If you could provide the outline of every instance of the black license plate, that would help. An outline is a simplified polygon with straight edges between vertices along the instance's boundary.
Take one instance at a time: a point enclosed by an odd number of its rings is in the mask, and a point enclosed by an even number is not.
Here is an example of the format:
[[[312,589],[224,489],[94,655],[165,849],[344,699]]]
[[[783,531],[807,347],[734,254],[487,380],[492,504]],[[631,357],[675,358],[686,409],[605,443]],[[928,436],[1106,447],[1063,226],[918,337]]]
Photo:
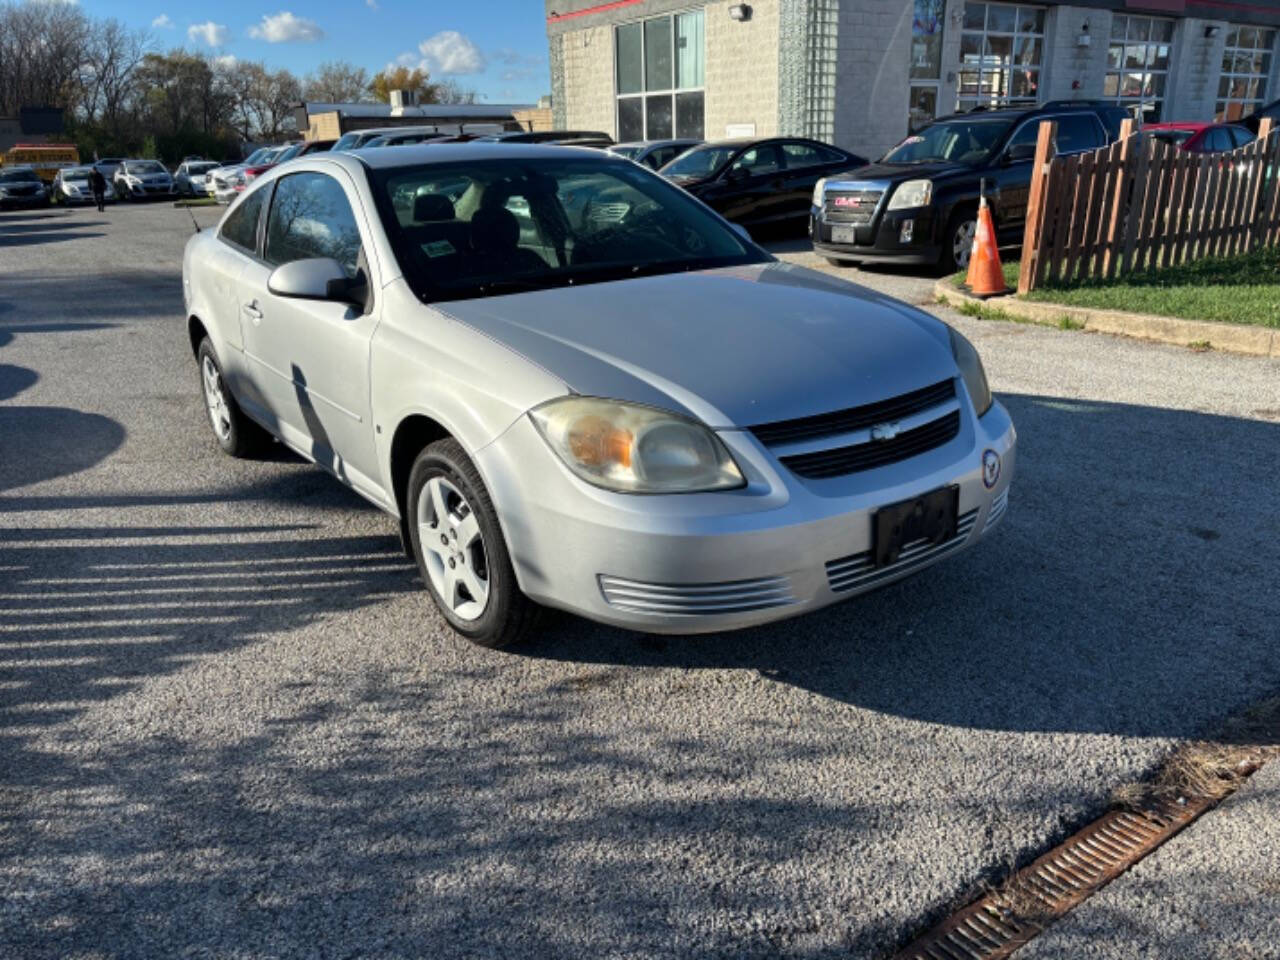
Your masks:
[[[945,542],[956,535],[959,487],[952,486],[935,490],[918,497],[881,508],[872,517],[874,566],[881,567],[896,562],[903,548],[917,541],[923,540],[935,545]]]

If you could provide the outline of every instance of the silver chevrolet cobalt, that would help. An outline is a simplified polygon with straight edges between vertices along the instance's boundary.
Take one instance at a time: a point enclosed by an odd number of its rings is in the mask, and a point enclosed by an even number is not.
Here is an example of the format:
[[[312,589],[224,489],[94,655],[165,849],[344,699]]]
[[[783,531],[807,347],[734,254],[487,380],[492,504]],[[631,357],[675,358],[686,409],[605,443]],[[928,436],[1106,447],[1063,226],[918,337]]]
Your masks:
[[[688,633],[740,628],[807,612],[914,573],[986,536],[1007,508],[1016,444],[1010,417],[992,398],[979,356],[966,338],[920,310],[833,278],[775,260],[700,202],[638,165],[589,150],[527,145],[438,144],[308,156],[266,174],[235,202],[217,228],[192,237],[183,259],[186,315],[210,422],[224,452],[247,457],[275,437],[393,515],[439,609],[457,631],[480,645],[501,646],[517,641],[541,604],[643,632]]]

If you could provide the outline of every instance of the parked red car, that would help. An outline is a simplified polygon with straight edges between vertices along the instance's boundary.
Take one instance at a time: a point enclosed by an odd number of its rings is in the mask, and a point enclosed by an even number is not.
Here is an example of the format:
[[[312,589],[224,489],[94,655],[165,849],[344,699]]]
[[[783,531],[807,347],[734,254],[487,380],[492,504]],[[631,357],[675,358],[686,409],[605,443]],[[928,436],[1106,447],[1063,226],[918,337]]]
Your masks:
[[[1254,133],[1242,126],[1233,124],[1186,122],[1146,123],[1142,129],[1144,133],[1173,144],[1180,149],[1195,153],[1213,153],[1229,151],[1248,144],[1256,138]]]

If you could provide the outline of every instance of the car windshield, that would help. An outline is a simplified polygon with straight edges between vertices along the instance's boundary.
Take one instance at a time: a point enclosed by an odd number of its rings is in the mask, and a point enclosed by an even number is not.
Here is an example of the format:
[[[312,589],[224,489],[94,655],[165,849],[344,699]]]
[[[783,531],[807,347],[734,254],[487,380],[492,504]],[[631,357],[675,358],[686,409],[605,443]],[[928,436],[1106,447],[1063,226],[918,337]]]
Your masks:
[[[991,117],[986,119],[963,119],[936,123],[907,138],[883,157],[882,162],[893,164],[921,164],[933,162],[954,162],[974,166],[987,159],[1013,123],[1012,119]]]
[[[34,182],[39,179],[34,171],[29,169],[22,170],[0,171],[0,183],[27,182]]]
[[[88,167],[76,167],[63,169],[61,173],[63,181],[80,180],[87,180],[92,168]]]
[[[753,247],[692,198],[639,166],[614,160],[556,157],[508,159],[408,166],[371,171],[379,211],[404,274],[417,294],[426,301],[461,299],[766,261],[769,257]]]
[[[129,173],[138,174],[157,174],[166,172],[165,168],[159,163],[155,161],[131,161],[126,166]]]
[[[371,139],[362,144],[360,148],[370,148],[384,145],[388,142],[388,138],[384,136],[379,136]]]
[[[1194,135],[1195,131],[1186,129],[1170,129],[1166,130],[1160,130],[1148,131],[1153,138],[1175,145],[1181,144],[1187,141]]]
[[[609,149],[610,153],[630,159],[634,159],[641,151],[644,148],[640,146],[616,146]]]
[[[203,174],[220,166],[215,162],[196,162],[189,163],[187,168],[189,173],[198,174]]]
[[[285,148],[271,161],[277,163],[282,163],[295,157],[302,149],[304,144],[299,143]]]
[[[277,148],[269,147],[263,147],[256,150],[247,157],[242,163],[249,165],[257,164],[262,162]]]
[[[662,174],[668,176],[695,177],[706,177],[714,173],[727,163],[739,150],[739,146],[721,146],[709,145],[688,150],[661,168]]]

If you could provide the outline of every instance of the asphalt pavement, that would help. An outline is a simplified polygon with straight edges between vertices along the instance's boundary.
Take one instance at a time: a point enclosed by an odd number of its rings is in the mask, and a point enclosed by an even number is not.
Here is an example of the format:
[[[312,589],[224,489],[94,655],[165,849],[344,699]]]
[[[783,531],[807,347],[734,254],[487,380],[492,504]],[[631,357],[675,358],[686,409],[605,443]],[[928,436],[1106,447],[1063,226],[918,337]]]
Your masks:
[[[1008,518],[998,535],[916,578],[803,618],[742,633],[657,640],[554,614],[520,651],[481,651],[449,633],[397,547],[394,523],[315,468],[284,452],[252,463],[220,455],[205,417],[181,311],[180,260],[191,218],[168,204],[0,215],[0,958],[299,957],[883,957],[1012,862],[1022,862],[1103,809],[1111,788],[1149,772],[1174,741],[1211,732],[1225,716],[1280,690],[1280,590],[1280,362],[941,314],[974,341],[1020,432],[1019,464]],[[882,269],[838,271],[869,290],[924,303],[927,273]],[[1204,916],[1206,941],[1231,937],[1230,921],[1275,922],[1265,898]],[[1071,950],[1106,927],[1083,911],[1040,956],[1112,956]],[[1218,834],[1205,867],[1244,863],[1252,837],[1248,828]],[[809,262],[801,244],[782,255]]]

